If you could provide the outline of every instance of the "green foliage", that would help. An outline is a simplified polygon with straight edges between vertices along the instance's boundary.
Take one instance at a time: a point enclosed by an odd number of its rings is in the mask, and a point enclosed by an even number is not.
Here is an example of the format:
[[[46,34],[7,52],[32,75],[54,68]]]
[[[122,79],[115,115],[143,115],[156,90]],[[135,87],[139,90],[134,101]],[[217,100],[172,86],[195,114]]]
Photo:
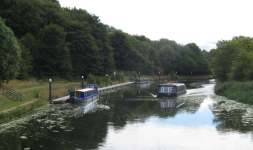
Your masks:
[[[159,51],[160,58],[162,65],[163,68],[165,73],[167,73],[171,70],[172,70],[174,66],[173,64],[175,60],[175,53],[174,49],[170,46],[168,45],[166,45],[162,47]]]
[[[118,72],[117,71],[115,76],[117,81],[121,81],[122,80],[122,76],[121,73]]]
[[[37,101],[31,104],[24,106],[19,106],[15,109],[10,111],[7,113],[1,113],[0,116],[0,123],[6,121],[11,120],[9,119],[14,119],[14,118],[23,116],[24,115],[29,113],[35,109],[45,105],[47,104],[47,102],[43,100],[37,100]]]
[[[252,62],[253,55],[252,51],[253,47],[253,43],[252,38],[248,37],[238,36],[240,37],[235,37],[231,40],[227,41],[223,40],[218,42],[217,45],[217,49],[214,54],[216,54],[215,55],[212,62],[210,66],[213,70],[216,77],[220,79],[222,81],[229,80],[227,79],[242,81],[252,80],[253,79],[252,74],[253,76],[252,66],[253,60]]]
[[[54,24],[50,24],[50,25],[44,27],[44,29],[41,29],[38,35],[39,39],[38,44],[39,45],[38,50],[40,54],[40,58],[38,58],[40,72],[39,75],[41,76],[45,75],[46,76],[57,76],[61,77],[66,78],[71,75],[72,69],[72,67],[70,59],[70,54],[69,50],[65,41],[66,33],[65,33],[63,28],[59,26]]]
[[[90,72],[87,76],[87,84],[96,84],[96,79]]]
[[[19,64],[20,70],[19,75],[16,77],[19,79],[25,79],[29,77],[30,77],[33,67],[33,59],[28,48],[24,46],[20,41],[19,43],[18,43],[21,48],[22,52],[21,57]]]
[[[157,41],[152,41],[148,38],[142,35],[131,35],[115,28],[101,23],[99,17],[88,13],[86,10],[73,8],[62,8],[57,0],[2,0],[0,7],[0,14],[6,21],[6,25],[10,27],[18,38],[20,38],[20,45],[23,52],[20,64],[21,71],[18,78],[23,79],[30,75],[40,78],[47,77],[60,77],[71,80],[73,76],[84,76],[88,73],[95,75],[103,76],[106,74],[111,74],[115,68],[128,71],[135,70],[144,74],[154,75],[159,72],[167,74],[173,69],[181,74],[189,74],[191,70],[196,74],[207,74],[211,72],[208,68],[211,57],[209,52],[202,52],[195,43],[190,43],[185,46],[180,45],[173,41],[166,39],[161,39]],[[116,80],[113,75],[111,80]]]
[[[103,79],[103,77],[97,76],[95,76],[95,83],[99,85],[102,83]]]
[[[224,96],[230,99],[235,100],[239,102],[247,103],[249,104],[253,104],[253,96],[252,92],[253,88],[253,82],[246,82],[230,81],[226,81],[228,82],[220,83],[216,84],[214,91],[218,95]]]
[[[8,82],[9,80],[13,80],[14,78],[17,74],[19,70],[19,66],[18,66],[21,55],[21,49],[19,45],[15,36],[11,29],[7,27],[2,19],[0,18],[0,61],[0,84],[4,82]]]

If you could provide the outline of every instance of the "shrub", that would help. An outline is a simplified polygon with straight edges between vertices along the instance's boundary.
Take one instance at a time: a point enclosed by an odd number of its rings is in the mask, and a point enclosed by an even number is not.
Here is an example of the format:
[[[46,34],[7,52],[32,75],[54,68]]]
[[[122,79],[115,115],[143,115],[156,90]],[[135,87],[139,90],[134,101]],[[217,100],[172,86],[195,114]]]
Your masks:
[[[96,81],[94,76],[90,73],[87,75],[87,83],[90,84],[96,84]]]
[[[121,77],[122,79],[121,74],[122,73],[117,72],[116,73],[116,79],[117,81],[121,81]]]
[[[95,76],[95,83],[99,85],[102,83],[103,77],[97,76]]]

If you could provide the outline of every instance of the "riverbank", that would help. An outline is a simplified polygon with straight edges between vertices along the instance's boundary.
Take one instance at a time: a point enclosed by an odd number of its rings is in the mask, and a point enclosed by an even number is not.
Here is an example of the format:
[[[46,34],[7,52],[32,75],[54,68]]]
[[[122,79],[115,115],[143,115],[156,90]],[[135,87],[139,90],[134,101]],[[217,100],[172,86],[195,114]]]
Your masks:
[[[253,92],[252,94],[253,86],[253,82],[246,82],[230,81],[226,81],[228,82],[218,83],[217,83],[214,89],[214,92],[218,95],[224,96],[230,99],[240,102],[249,104],[253,104]]]
[[[37,80],[34,78],[27,80],[20,81],[22,80],[16,80],[11,81],[7,84],[2,84],[0,88],[0,123],[2,123],[31,112],[35,109],[47,104],[49,99],[49,84],[48,80]],[[54,99],[68,95],[70,91],[81,88],[81,78],[79,82],[72,82],[62,79],[56,79],[52,78],[52,99]],[[88,82],[93,83],[97,83],[98,87],[102,87],[106,86],[106,77],[94,76],[90,75],[83,84],[85,85]],[[8,86],[9,89],[12,89],[22,94],[22,100],[16,100],[11,98],[5,93],[3,93],[3,86]],[[122,83],[122,76],[118,74],[118,76],[108,76],[107,83],[108,85],[112,85]],[[125,81],[124,77],[123,81]]]

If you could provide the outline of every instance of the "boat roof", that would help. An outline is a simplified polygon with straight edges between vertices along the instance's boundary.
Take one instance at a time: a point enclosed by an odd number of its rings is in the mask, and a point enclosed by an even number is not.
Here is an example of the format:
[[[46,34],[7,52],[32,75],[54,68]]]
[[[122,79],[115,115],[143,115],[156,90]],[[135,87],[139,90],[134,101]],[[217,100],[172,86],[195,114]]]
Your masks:
[[[94,88],[86,88],[82,89],[76,90],[74,91],[85,92],[95,90]],[[73,90],[72,92],[74,92]]]
[[[159,84],[161,87],[161,85],[166,86],[175,86],[186,85],[183,83],[168,83],[164,84]]]
[[[86,84],[85,87],[86,85],[89,86],[98,86],[95,84]]]

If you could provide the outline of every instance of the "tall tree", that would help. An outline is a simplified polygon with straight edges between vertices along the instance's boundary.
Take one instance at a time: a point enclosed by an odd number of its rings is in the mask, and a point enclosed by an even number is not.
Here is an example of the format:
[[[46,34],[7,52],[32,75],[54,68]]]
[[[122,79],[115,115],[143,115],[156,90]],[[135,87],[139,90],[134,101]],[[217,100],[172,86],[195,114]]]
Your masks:
[[[40,57],[38,60],[40,64],[39,69],[41,70],[39,74],[41,76],[58,76],[60,77],[67,78],[71,77],[72,69],[72,67],[70,59],[70,54],[69,50],[65,41],[66,33],[65,33],[63,28],[57,25],[53,24],[48,24],[50,25],[45,25],[44,29],[41,29],[38,35],[38,46],[39,44],[38,50]]]
[[[69,45],[71,57],[72,67],[73,65],[73,71],[76,76],[80,76],[82,75],[86,76],[88,73],[97,74],[101,68],[102,59],[98,48],[93,37],[90,33],[90,28],[88,22],[83,22],[74,21],[67,23],[65,29],[66,27],[67,34],[66,41],[70,43]]]
[[[1,17],[0,20],[0,62],[0,83],[7,82],[10,80],[14,79],[17,74],[19,70],[19,66],[18,66],[21,55],[21,50],[16,38],[14,35],[14,34],[11,29],[7,27]]]

